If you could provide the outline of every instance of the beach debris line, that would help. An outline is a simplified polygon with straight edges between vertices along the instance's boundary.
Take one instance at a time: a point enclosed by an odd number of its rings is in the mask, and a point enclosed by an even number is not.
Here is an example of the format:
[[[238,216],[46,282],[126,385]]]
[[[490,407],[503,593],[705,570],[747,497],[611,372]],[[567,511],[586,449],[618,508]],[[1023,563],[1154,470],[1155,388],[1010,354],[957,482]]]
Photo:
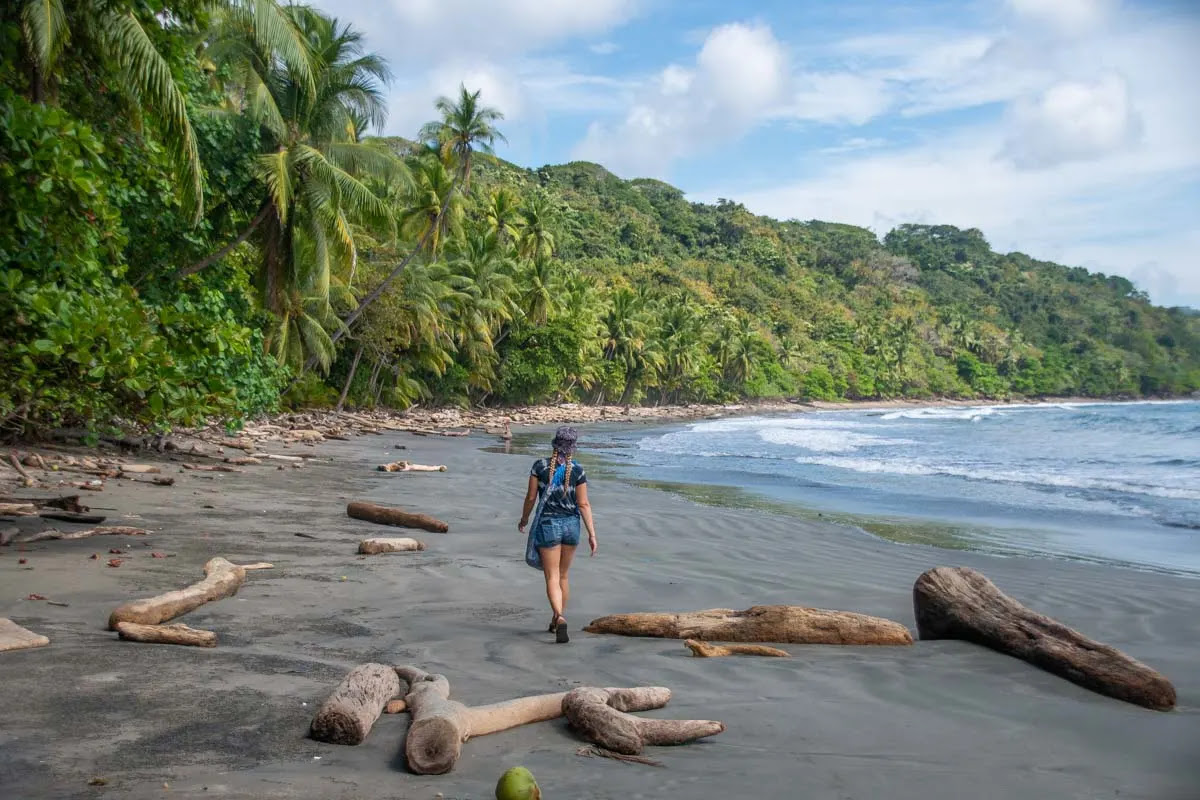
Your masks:
[[[310,726],[310,737],[318,741],[335,744],[358,745],[364,741],[374,724],[391,700],[401,693],[402,683],[394,667],[376,663],[366,663],[353,668],[318,710]]]
[[[726,729],[724,723],[708,720],[668,720],[635,717],[625,712],[664,707],[671,697],[670,689],[651,687],[629,690],[602,689],[591,687],[580,687],[567,693],[562,704],[564,713],[572,728],[590,742],[607,750],[626,755],[641,755],[646,745],[678,745],[719,734]]]
[[[446,472],[448,468],[444,465],[428,465],[418,464],[406,461],[397,461],[379,465],[376,470],[390,473],[399,472]]]
[[[769,657],[790,657],[790,653],[780,649],[762,645],[748,644],[734,644],[730,645],[710,644],[694,639],[689,639],[684,642],[686,647],[692,651],[693,656],[710,658],[737,655],[749,655]]]
[[[244,582],[248,571],[273,568],[273,564],[263,563],[236,565],[221,557],[215,557],[204,564],[205,579],[184,588],[124,604],[110,614],[108,629],[120,632],[119,624],[127,622],[142,626],[155,626],[187,613],[204,604],[234,595]],[[159,631],[155,642],[196,645],[194,633],[208,633],[191,629],[176,630]],[[135,641],[150,641],[143,632],[140,639],[124,634],[120,638]]]
[[[0,618],[0,652],[41,647],[49,645],[50,641],[48,637],[37,634],[19,625],[7,618]]]
[[[966,567],[937,567],[922,573],[913,588],[914,605],[919,635],[922,640],[945,639],[963,639],[1018,658],[1098,693],[1156,710],[1171,710],[1176,702],[1176,689],[1165,676],[1114,648],[1095,641],[1049,617],[1033,611],[1002,592],[980,572]]]
[[[913,640],[908,628],[896,622],[853,612],[836,611],[799,606],[771,605],[752,607],[743,611],[716,609],[682,613],[634,613],[610,615],[596,619],[584,628],[585,632],[632,636],[715,641],[853,645],[911,645]]]
[[[525,767],[518,766],[510,768],[503,773],[496,785],[495,794],[496,800],[541,800],[542,795],[539,787],[532,773]]]
[[[368,555],[389,553],[422,551],[426,549],[425,543],[411,538],[394,538],[377,537],[362,540],[359,544],[358,553]]]
[[[399,508],[380,505],[372,503],[356,501],[348,504],[347,513],[350,517],[379,524],[422,529],[433,532],[444,533],[450,529],[447,523],[425,514],[409,512]]]
[[[218,644],[215,632],[193,628],[181,623],[165,625],[147,625],[130,622],[120,622],[115,626],[120,639],[137,642],[174,644],[186,646],[214,647]]]

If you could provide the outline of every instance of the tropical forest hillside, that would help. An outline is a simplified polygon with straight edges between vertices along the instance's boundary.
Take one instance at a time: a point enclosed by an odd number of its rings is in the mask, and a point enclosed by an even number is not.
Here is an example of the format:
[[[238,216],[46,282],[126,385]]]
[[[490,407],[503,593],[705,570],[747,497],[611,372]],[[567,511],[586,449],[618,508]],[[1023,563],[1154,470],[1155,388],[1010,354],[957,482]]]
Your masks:
[[[428,110],[432,121],[407,139],[374,138],[386,121],[385,86],[393,76],[352,27],[307,6],[260,0],[20,0],[0,5],[0,391],[0,438],[60,425],[127,423],[163,428],[217,418],[233,421],[285,405],[511,404],[561,401],[647,403],[773,398],[993,397],[1051,395],[1133,396],[1182,394],[1200,390],[1200,318],[1192,310],[1155,308],[1129,281],[992,250],[978,230],[905,225],[882,238],[852,225],[759,218],[735,202],[691,204],[678,189],[653,180],[624,181],[587,162],[527,170],[488,156],[503,134],[503,117],[467,88]]]

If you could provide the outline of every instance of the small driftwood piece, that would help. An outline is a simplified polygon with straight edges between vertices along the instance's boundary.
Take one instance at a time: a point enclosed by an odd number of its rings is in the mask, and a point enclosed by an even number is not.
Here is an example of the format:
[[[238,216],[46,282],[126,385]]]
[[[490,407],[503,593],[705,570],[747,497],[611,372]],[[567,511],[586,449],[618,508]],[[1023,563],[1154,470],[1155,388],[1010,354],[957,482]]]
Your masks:
[[[406,461],[397,461],[377,466],[377,470],[390,473],[399,472],[446,472],[448,468],[444,465],[429,465],[417,464]]]
[[[685,640],[685,646],[690,649],[695,657],[719,657],[735,655],[750,655],[772,657],[790,657],[790,653],[780,649],[767,646],[750,644],[736,644],[728,645],[710,644],[694,639]]]
[[[146,625],[129,622],[120,622],[115,626],[120,639],[129,641],[203,647],[215,647],[217,643],[217,635],[211,631],[195,629],[181,623],[166,625]]]
[[[34,482],[32,478],[22,465],[14,452],[10,451],[8,461],[21,477],[23,485],[27,487],[33,486]]]
[[[358,551],[359,553],[369,555],[389,553],[422,551],[426,549],[424,543],[411,538],[371,538],[360,541]]]
[[[350,517],[375,523],[403,527],[416,528],[441,533],[448,532],[449,527],[447,523],[425,514],[409,512],[399,508],[364,502],[350,502],[347,507],[347,513]]]
[[[64,511],[43,509],[38,514],[42,519],[47,519],[85,524],[100,524],[107,518],[103,515],[86,514]]]
[[[51,641],[45,636],[36,634],[6,618],[0,618],[0,652],[40,647],[48,645]]]
[[[715,641],[858,645],[907,645],[912,643],[912,636],[906,627],[890,620],[856,613],[795,606],[754,606],[744,611],[717,609],[685,613],[636,613],[611,615],[594,620],[583,630],[587,632],[636,636]]]
[[[1046,616],[1033,611],[1003,593],[981,573],[965,567],[937,567],[922,574],[915,583],[913,592],[918,631],[921,639],[963,639],[1021,659],[1095,692],[1156,710],[1170,710],[1176,703],[1176,689],[1165,676],[1114,648],[1097,642]]]
[[[397,667],[396,672],[409,686],[405,700],[413,717],[405,744],[405,753],[410,770],[417,774],[441,774],[451,771],[461,754],[462,744],[470,738],[494,733],[530,723],[557,718],[563,715],[566,692],[527,697],[483,706],[471,707],[449,699],[449,683],[445,676],[430,674],[414,667]],[[634,689],[608,689],[603,691],[620,694],[629,710],[644,710],[661,707],[669,699],[670,691],[662,688],[638,688]]]
[[[155,625],[185,614],[206,603],[234,595],[243,583],[248,570],[272,568],[270,564],[261,563],[244,565],[236,565],[221,557],[208,560],[204,567],[206,578],[183,589],[168,592],[154,597],[137,600],[123,605],[114,610],[110,616],[108,627],[114,631],[119,622],[131,622],[147,625]]]
[[[239,468],[222,464],[199,464],[183,463],[182,467],[187,470],[194,471],[214,472],[239,473],[245,471]]]
[[[625,711],[640,710],[627,694],[609,689],[582,687],[568,692],[562,702],[563,710],[571,726],[587,740],[607,750],[626,755],[640,755],[646,745],[676,745],[719,734],[725,730],[724,724],[716,721],[698,720],[668,720],[633,717]],[[669,690],[657,688],[650,691],[665,693],[661,705],[665,705],[670,696]],[[640,692],[646,690],[636,689],[632,692]]]
[[[19,502],[11,503],[0,503],[0,515],[7,516],[34,516],[38,515],[38,507],[32,503],[23,503]]]
[[[259,453],[256,457],[267,459],[294,463],[298,463],[304,461],[304,458],[297,456],[293,456],[281,454]]]
[[[31,504],[39,508],[50,507],[72,512],[83,513],[89,511],[88,507],[79,503],[80,496],[78,494],[54,497],[19,498],[8,496],[0,496],[0,504],[13,503],[24,505]]]
[[[122,473],[139,474],[161,473],[161,468],[155,465],[136,464],[120,464],[119,469]]]
[[[366,663],[351,670],[326,701],[319,708],[310,726],[310,735],[315,740],[335,744],[357,745],[363,742],[388,702],[402,692],[401,682],[394,667],[376,663]]]
[[[20,539],[17,543],[31,543],[46,540],[73,540],[87,538],[100,535],[116,535],[141,536],[150,534],[149,530],[125,526],[103,526],[80,531],[64,532],[52,529],[40,532]]]

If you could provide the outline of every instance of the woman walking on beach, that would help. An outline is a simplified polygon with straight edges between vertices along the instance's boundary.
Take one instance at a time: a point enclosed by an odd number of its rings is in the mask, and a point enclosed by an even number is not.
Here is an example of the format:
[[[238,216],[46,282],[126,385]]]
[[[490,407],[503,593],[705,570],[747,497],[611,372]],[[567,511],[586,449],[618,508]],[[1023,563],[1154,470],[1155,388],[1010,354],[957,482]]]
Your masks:
[[[531,513],[540,498],[541,503],[530,535],[539,555],[546,583],[546,590],[552,614],[549,630],[555,634],[557,643],[567,643],[569,639],[564,615],[569,596],[568,572],[581,534],[580,523],[586,526],[591,554],[595,555],[597,543],[583,468],[573,460],[578,435],[574,428],[565,426],[558,428],[552,441],[553,454],[550,458],[537,460],[532,467],[518,529],[524,533]]]

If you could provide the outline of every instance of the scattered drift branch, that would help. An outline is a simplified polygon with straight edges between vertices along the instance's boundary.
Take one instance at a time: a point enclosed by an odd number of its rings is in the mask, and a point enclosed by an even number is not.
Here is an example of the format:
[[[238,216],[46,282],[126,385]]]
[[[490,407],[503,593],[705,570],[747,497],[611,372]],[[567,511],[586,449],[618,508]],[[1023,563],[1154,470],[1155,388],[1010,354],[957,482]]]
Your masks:
[[[146,643],[156,643],[203,647],[215,647],[217,643],[217,635],[211,631],[195,629],[181,623],[169,625],[146,625],[129,622],[117,622],[116,629],[120,639]]]
[[[1176,703],[1176,689],[1165,676],[1114,648],[1097,642],[1050,618],[1029,609],[1002,592],[982,574],[969,568],[937,567],[922,574],[915,583],[913,592],[918,631],[921,639],[963,639],[1019,658],[1095,692],[1156,710],[1170,710]]]
[[[422,551],[426,549],[424,543],[411,538],[371,538],[360,541],[358,550],[360,554],[369,555],[389,553]]]
[[[639,755],[646,745],[678,745],[721,733],[726,729],[722,722],[703,720],[666,720],[634,717],[625,712],[662,707],[670,699],[670,691],[661,687],[620,690],[585,687],[575,689],[567,693],[562,703],[564,713],[573,728],[589,741],[603,748],[623,755]],[[642,702],[652,698],[657,704],[648,706]]]
[[[50,641],[46,636],[36,634],[6,618],[0,618],[0,652],[40,647],[49,645]]]
[[[206,578],[185,588],[125,604],[114,610],[110,616],[108,626],[110,630],[117,630],[118,623],[131,622],[146,625],[155,625],[185,614],[206,603],[234,595],[245,580],[247,570],[272,568],[271,564],[262,563],[243,565],[236,565],[221,557],[208,560],[204,567]]]
[[[791,654],[786,651],[768,646],[748,644],[718,645],[705,643],[695,639],[689,639],[685,641],[685,646],[690,649],[695,657],[721,657],[735,655],[750,655],[770,657],[790,657]]]
[[[893,621],[857,613],[793,606],[754,606],[744,611],[717,609],[683,613],[638,613],[610,615],[594,620],[584,628],[585,632],[651,637],[742,642],[769,642],[853,645],[910,645],[913,640],[907,628]]]
[[[364,502],[350,502],[347,507],[347,513],[350,517],[380,524],[421,529],[433,532],[443,533],[448,532],[449,526],[445,522],[424,514],[408,512],[402,509]]]
[[[310,735],[315,740],[335,744],[357,745],[364,741],[376,721],[389,701],[401,692],[401,681],[394,667],[376,663],[366,663],[351,670],[326,701],[319,708],[310,726]]]

